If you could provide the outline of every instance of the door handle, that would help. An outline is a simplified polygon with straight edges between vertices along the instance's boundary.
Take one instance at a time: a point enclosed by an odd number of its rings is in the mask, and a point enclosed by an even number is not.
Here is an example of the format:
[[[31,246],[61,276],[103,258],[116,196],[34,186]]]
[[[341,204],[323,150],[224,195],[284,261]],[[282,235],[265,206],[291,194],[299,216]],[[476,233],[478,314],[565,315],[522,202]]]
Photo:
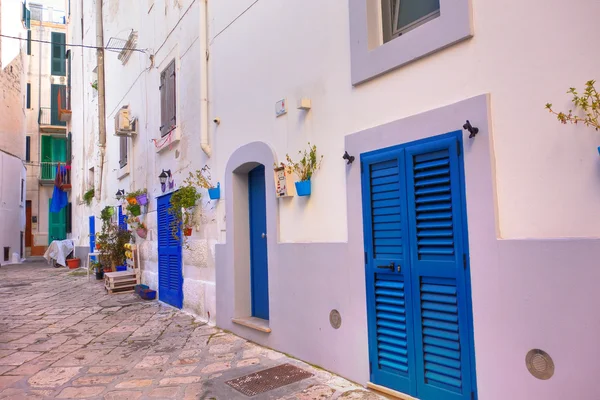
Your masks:
[[[392,262],[388,265],[378,265],[377,268],[384,269],[388,269],[393,272],[395,268],[395,264],[396,263]]]
[[[264,238],[262,239],[266,238],[266,233],[262,233],[261,236],[261,238]]]

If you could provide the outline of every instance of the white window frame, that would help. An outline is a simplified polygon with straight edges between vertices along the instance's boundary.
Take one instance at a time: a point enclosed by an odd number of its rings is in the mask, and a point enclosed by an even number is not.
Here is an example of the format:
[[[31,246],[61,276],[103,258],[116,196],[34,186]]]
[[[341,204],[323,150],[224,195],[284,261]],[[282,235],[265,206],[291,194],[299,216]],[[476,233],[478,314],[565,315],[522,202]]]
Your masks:
[[[404,65],[474,36],[471,12],[471,0],[440,0],[440,7],[439,16],[429,15],[426,21],[422,19],[401,30],[401,35],[384,43],[384,30],[382,0],[349,0],[349,10],[351,63],[351,79],[353,85],[357,85]]]

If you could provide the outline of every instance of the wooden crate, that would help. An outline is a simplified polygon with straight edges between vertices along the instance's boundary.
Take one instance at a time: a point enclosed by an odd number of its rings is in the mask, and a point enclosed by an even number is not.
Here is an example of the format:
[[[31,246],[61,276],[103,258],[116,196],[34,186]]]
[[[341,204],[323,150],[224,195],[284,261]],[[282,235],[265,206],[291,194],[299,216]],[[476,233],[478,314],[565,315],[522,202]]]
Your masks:
[[[105,273],[104,276],[105,287],[109,294],[128,293],[134,292],[136,285],[141,283],[141,278],[139,258],[139,253],[136,245],[130,244],[126,245],[127,250],[131,251],[132,257],[127,259],[128,271],[109,272]]]

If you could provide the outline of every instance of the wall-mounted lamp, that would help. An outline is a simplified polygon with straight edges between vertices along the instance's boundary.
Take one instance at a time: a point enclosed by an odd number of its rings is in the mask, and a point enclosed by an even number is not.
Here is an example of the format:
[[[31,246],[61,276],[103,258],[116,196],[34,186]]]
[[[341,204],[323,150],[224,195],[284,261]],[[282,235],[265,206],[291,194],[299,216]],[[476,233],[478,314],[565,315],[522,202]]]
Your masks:
[[[125,194],[125,191],[122,189],[121,189],[117,191],[115,196],[117,200],[120,201],[122,200]]]
[[[167,181],[171,175],[171,171],[169,170],[165,171],[164,168],[161,173],[158,178],[159,178],[161,185],[161,189],[163,193],[164,193],[166,189],[166,185]]]
[[[469,138],[473,138],[478,134],[479,130],[477,127],[473,127],[469,121],[468,119],[464,125],[463,124],[463,129],[464,129],[470,132]]]
[[[354,156],[350,156],[348,152],[346,150],[343,156],[343,159],[347,160],[347,165],[348,165],[352,164],[355,159],[355,157]]]

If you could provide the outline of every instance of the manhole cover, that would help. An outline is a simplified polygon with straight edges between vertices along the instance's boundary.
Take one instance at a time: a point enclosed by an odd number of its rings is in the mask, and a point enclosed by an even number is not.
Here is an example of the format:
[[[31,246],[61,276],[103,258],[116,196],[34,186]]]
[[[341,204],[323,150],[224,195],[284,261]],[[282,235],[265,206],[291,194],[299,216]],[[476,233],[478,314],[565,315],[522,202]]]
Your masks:
[[[313,374],[289,364],[284,364],[244,376],[225,382],[227,385],[248,396],[252,396],[285,386],[302,380],[311,377]]]

